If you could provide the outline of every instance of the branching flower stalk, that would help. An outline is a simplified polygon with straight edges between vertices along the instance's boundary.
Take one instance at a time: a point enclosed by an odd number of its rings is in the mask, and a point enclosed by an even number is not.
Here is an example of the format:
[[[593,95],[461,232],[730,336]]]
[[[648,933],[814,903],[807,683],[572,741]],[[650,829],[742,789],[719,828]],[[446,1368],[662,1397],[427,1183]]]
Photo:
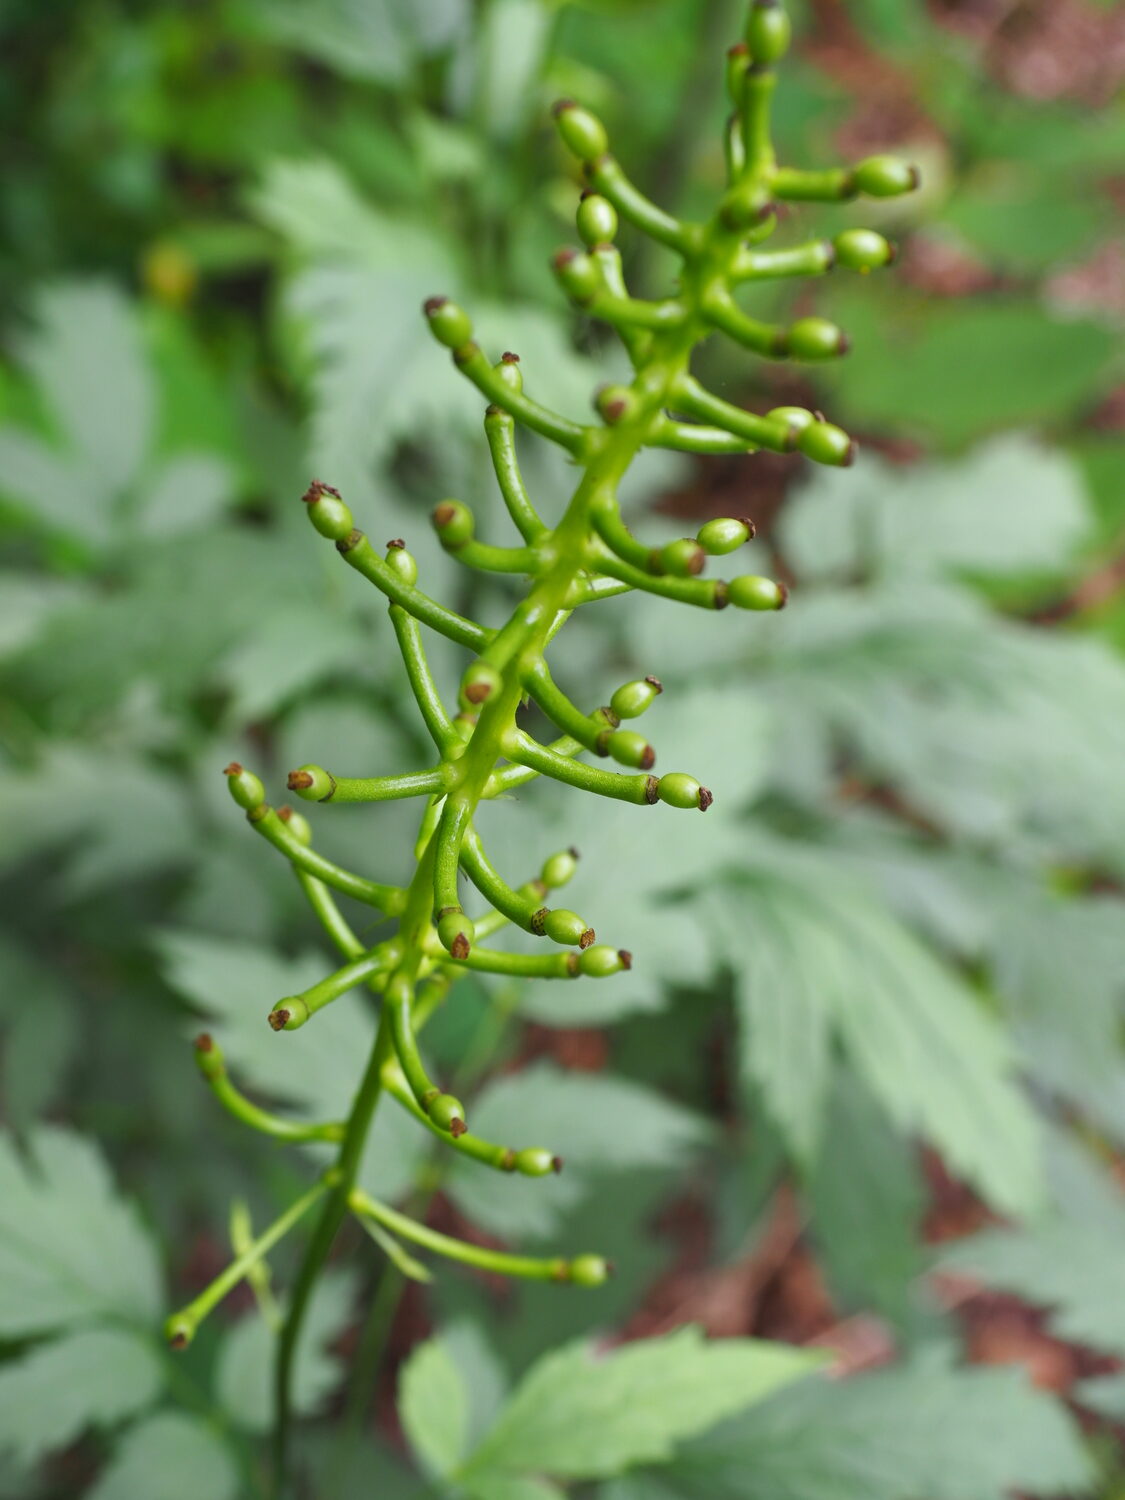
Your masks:
[[[864,273],[891,263],[894,247],[878,233],[858,229],[783,249],[766,248],[783,202],[896,196],[918,186],[917,169],[888,156],[872,157],[851,168],[807,171],[777,165],[769,126],[775,64],[787,51],[790,23],[777,0],[752,0],[744,40],[728,52],[727,85],[734,107],[726,132],[727,189],[707,222],[683,222],[648,200],[621,170],[598,118],[569,100],[555,105],[554,122],[589,183],[576,208],[581,249],[563,249],[553,258],[556,277],[577,308],[614,328],[632,363],[633,379],[596,393],[597,422],[577,425],[528,395],[517,356],[506,352],[495,364],[476,343],[468,314],[440,295],[424,305],[431,332],[486,400],[485,433],[501,494],[520,539],[518,546],[479,540],[471,511],[455,499],[438,504],[431,518],[441,545],[470,568],[526,577],[527,591],[506,622],[489,627],[451,611],[419,588],[417,562],[397,538],[380,555],[333,487],[314,481],[304,497],[311,522],[352,568],[384,593],[409,682],[435,753],[429,767],[401,774],[352,778],[310,763],[289,773],[288,788],[309,803],[423,800],[413,878],[402,888],[344,870],[315,851],[309,821],[290,808],[269,806],[259,777],[236,763],[227,767],[230,791],[256,831],[288,859],[312,908],[344,963],[305,992],[280,999],[267,1018],[276,1032],[296,1032],[351,990],[364,986],[379,997],[380,1017],[373,1050],[347,1120],[305,1125],[282,1120],[244,1098],[228,1077],[220,1050],[208,1036],[198,1039],[197,1060],[218,1101],[243,1122],[279,1140],[339,1143],[336,1160],[309,1192],[247,1246],[211,1286],[167,1322],[170,1340],[183,1347],[207,1311],[318,1201],[321,1209],[293,1290],[279,1345],[276,1388],[278,1485],[283,1483],[292,1366],[309,1294],[346,1216],[355,1215],[382,1234],[493,1272],[593,1287],[611,1268],[596,1254],[544,1259],[509,1255],[450,1239],[370,1198],[355,1182],[376,1105],[384,1094],[452,1149],[498,1171],[541,1177],[562,1167],[551,1149],[485,1142],[469,1132],[463,1104],[430,1077],[417,1037],[452,982],[467,971],[556,979],[607,978],[631,966],[629,953],[598,942],[587,918],[550,900],[576,871],[575,851],[552,855],[534,879],[513,888],[491,862],[475,825],[479,806],[539,776],[645,808],[707,811],[712,794],[686,771],[655,774],[656,752],[645,736],[621,724],[646,712],[662,690],[656,676],[625,683],[600,707],[580,706],[552,679],[548,646],[574,609],[638,589],[706,610],[777,611],[787,602],[784,585],[752,572],[725,580],[702,577],[708,559],[734,552],[755,535],[750,519],[709,520],[694,536],[652,547],[625,526],[617,498],[619,483],[642,447],[708,454],[799,451],[817,463],[848,466],[856,455],[852,438],[816,413],[793,406],[755,415],[712,394],[690,372],[694,350],[716,331],[768,359],[829,360],[847,352],[845,335],[822,317],[805,317],[786,327],[762,323],[742,309],[736,294],[766,279],[819,276],[838,266]],[[564,449],[578,472],[577,484],[557,524],[545,521],[522,480],[514,439],[517,423]],[[619,219],[678,254],[682,268],[672,295],[646,301],[628,292],[615,242]],[[470,653],[454,706],[446,703],[430,671],[421,626],[446,636]],[[336,904],[341,894],[396,920],[393,934],[368,948]],[[528,955],[490,945],[507,923],[545,940],[545,951]],[[559,731],[544,744],[521,727],[520,711],[529,699]],[[472,891],[486,909],[471,916],[462,903]],[[622,770],[584,761],[587,753]]]

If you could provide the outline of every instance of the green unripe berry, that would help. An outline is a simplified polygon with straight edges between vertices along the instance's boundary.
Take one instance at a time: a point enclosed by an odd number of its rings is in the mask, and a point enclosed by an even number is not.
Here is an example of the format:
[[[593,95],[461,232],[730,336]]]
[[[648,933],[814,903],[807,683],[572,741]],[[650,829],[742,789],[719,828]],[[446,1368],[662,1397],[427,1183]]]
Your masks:
[[[293,1031],[299,1029],[308,1021],[310,1014],[306,1001],[300,995],[284,998],[267,1017],[270,1027],[275,1031]]]
[[[470,712],[477,708],[502,687],[502,677],[499,671],[489,663],[477,658],[466,670],[462,678],[459,691],[459,701],[463,710]]]
[[[590,248],[611,243],[615,239],[618,229],[618,216],[612,203],[600,194],[585,193],[579,203],[576,215],[576,226],[580,237],[585,245]]]
[[[463,1134],[466,1129],[465,1115],[463,1106],[457,1098],[448,1094],[438,1094],[427,1104],[427,1111],[433,1123],[456,1138]]]
[[[855,461],[856,444],[841,428],[824,421],[814,421],[801,432],[797,444],[799,451],[816,462],[828,465],[847,467]]]
[[[308,515],[317,532],[330,540],[339,541],[347,537],[355,527],[351,511],[343,501],[338,490],[319,481],[313,481],[302,498],[308,507]]]
[[[770,65],[780,60],[788,50],[791,37],[791,27],[788,15],[778,0],[752,0],[746,31],[746,37],[754,62],[758,64]]]
[[[847,338],[835,324],[821,317],[811,316],[799,320],[790,326],[786,333],[787,352],[794,358],[811,361],[835,357],[846,353],[849,346]]]
[[[306,801],[324,801],[331,797],[335,789],[335,779],[324,768],[310,763],[290,772],[287,779],[287,788]]]
[[[196,1329],[196,1323],[180,1312],[169,1317],[163,1325],[163,1331],[167,1342],[172,1349],[177,1351],[185,1349],[192,1342]]]
[[[453,350],[470,342],[473,330],[471,321],[463,309],[446,297],[435,297],[427,300],[424,307],[431,331],[439,342]]]
[[[595,398],[595,407],[608,425],[616,425],[635,416],[638,410],[638,401],[636,395],[629,387],[621,385],[607,385],[598,392]]]
[[[604,126],[594,114],[570,100],[561,100],[554,105],[552,112],[561,138],[574,155],[583,161],[592,161],[604,155],[608,149],[608,138]]]
[[[401,579],[408,584],[412,585],[417,581],[418,569],[416,560],[399,540],[389,544],[385,560],[389,568]]]
[[[706,554],[695,539],[683,538],[669,543],[659,550],[659,558],[660,566],[664,572],[673,576],[686,577],[698,575],[702,571],[705,564]]]
[[[652,747],[643,736],[635,732],[626,730],[618,730],[609,734],[605,741],[605,748],[608,754],[619,763],[636,769],[649,770],[655,762],[655,753]]]
[[[209,1081],[213,1081],[221,1076],[224,1070],[224,1059],[221,1050],[208,1033],[201,1033],[195,1040],[195,1059],[200,1072]]]
[[[545,909],[533,918],[533,930],[562,946],[577,945],[584,949],[594,943],[595,933],[577,913],[566,909]]]
[[[589,977],[607,977],[621,971],[627,967],[619,951],[606,944],[595,944],[581,952],[578,959],[579,973]]]
[[[454,550],[471,540],[475,531],[475,522],[472,511],[461,502],[453,499],[441,502],[432,512],[431,519],[443,547]]]
[[[232,797],[238,805],[248,812],[254,811],[265,804],[265,790],[262,781],[253,773],[248,771],[237,762],[232,761],[225,769],[224,773],[228,778],[228,787]]]
[[[580,305],[590,302],[602,287],[602,281],[599,266],[589,254],[565,247],[553,256],[552,265],[557,278],[568,296]]]
[[[609,1262],[600,1256],[592,1254],[582,1254],[569,1262],[569,1279],[574,1284],[591,1288],[603,1285],[609,1278],[612,1273],[612,1268]]]
[[[889,241],[875,231],[864,229],[851,229],[838,234],[833,241],[837,262],[840,266],[863,273],[886,266],[894,261],[896,253],[895,248]]]
[[[755,536],[754,524],[748,519],[719,517],[707,522],[698,531],[696,540],[705,553],[712,556],[724,555],[738,549]]]
[[[436,929],[439,940],[444,948],[455,959],[464,960],[470,952],[475,935],[475,928],[472,920],[460,911],[449,909],[442,913],[438,920]]]
[[[304,816],[287,805],[277,808],[278,817],[285,823],[288,830],[298,843],[306,847],[310,846],[312,842],[312,829],[310,823]]]
[[[774,206],[767,188],[758,181],[748,181],[735,185],[724,197],[720,206],[720,217],[727,228],[734,231],[743,232],[768,223],[771,218]]]
[[[529,1177],[542,1177],[561,1170],[562,1164],[561,1159],[544,1148],[525,1148],[515,1153],[514,1170]]]
[[[704,811],[710,806],[713,799],[711,792],[700,784],[696,779],[684,773],[668,773],[658,780],[656,790],[657,798],[672,807],[683,809],[697,808]]]
[[[493,367],[494,371],[507,388],[517,394],[521,393],[523,389],[523,379],[519,364],[519,356],[511,352],[505,352],[498,363]]]
[[[917,167],[891,155],[879,155],[865,159],[853,169],[853,181],[860,192],[873,197],[894,197],[916,190],[920,184],[920,175]]]
[[[576,850],[572,849],[554,854],[545,861],[541,869],[540,880],[548,889],[557,889],[569,882],[576,870],[579,856]]]
[[[611,698],[610,707],[621,719],[630,719],[642,715],[663,691],[662,683],[655,677],[649,676],[643,679],[624,684],[615,691]]]
[[[798,432],[803,431],[816,421],[813,413],[803,408],[792,406],[784,406],[773,409],[767,415],[768,420],[774,421]]]
[[[747,70],[751,60],[749,48],[745,42],[740,42],[728,48],[725,79],[728,97],[737,110],[741,106],[743,97],[743,87]]]
[[[785,586],[765,577],[750,575],[744,575],[731,580],[728,586],[728,602],[739,608],[755,611],[777,610],[784,606],[788,597]]]

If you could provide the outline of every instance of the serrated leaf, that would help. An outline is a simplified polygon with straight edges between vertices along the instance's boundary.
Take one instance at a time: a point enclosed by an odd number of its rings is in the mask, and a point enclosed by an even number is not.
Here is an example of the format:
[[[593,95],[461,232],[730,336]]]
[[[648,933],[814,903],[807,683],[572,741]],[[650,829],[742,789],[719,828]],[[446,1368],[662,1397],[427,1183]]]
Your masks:
[[[668,1336],[629,1344],[598,1358],[585,1343],[575,1343],[545,1356],[527,1373],[493,1427],[466,1464],[466,1474],[523,1472],[574,1479],[605,1478],[641,1463],[668,1460],[677,1444],[808,1373],[820,1356],[784,1346],[743,1339],[706,1341],[699,1330],[690,1326]]]
[[[0,938],[0,1034],[4,1041],[0,1062],[0,1095],[8,1121],[23,1128],[54,1099],[79,1042],[74,1003],[67,988],[55,971],[41,962],[30,948]]]
[[[64,1129],[43,1125],[29,1134],[27,1155],[18,1152],[9,1134],[0,1135],[0,1335],[19,1338],[106,1316],[144,1323],[157,1319],[162,1303],[161,1275],[155,1249],[133,1208],[116,1194],[105,1160],[94,1143]]]
[[[140,1410],[155,1399],[164,1384],[164,1372],[154,1344],[131,1333],[109,1329],[86,1329],[38,1347],[19,1359],[0,1366],[0,1447],[23,1465],[30,1465],[44,1454],[67,1446],[88,1427],[110,1425]]]
[[[340,1364],[324,1347],[335,1341],[350,1320],[354,1306],[357,1283],[355,1272],[331,1268],[318,1279],[308,1306],[294,1367],[291,1402],[294,1412],[302,1416],[316,1415],[343,1375]],[[223,1336],[214,1376],[216,1397],[238,1426],[255,1433],[268,1431],[273,1414],[273,1383],[277,1336],[260,1315],[248,1314]]]
[[[233,1454],[218,1435],[199,1418],[173,1413],[160,1413],[130,1430],[94,1486],[87,1493],[86,1500],[203,1500],[235,1500],[242,1488]]]
[[[701,1118],[643,1086],[608,1075],[561,1071],[549,1064],[541,1063],[494,1081],[471,1103],[469,1127],[482,1138],[517,1147],[540,1144],[565,1159],[562,1174],[534,1180],[492,1173],[463,1157],[451,1162],[448,1189],[461,1209],[475,1222],[497,1234],[514,1238],[543,1237],[556,1231],[563,1216],[584,1196],[599,1175],[616,1170],[671,1169],[682,1163],[707,1140],[708,1128]]]
[[[841,1381],[811,1381],[755,1407],[678,1456],[670,1474],[679,1495],[705,1500],[918,1500],[1005,1500],[1014,1491],[1040,1496],[1085,1492],[1095,1478],[1077,1427],[1059,1401],[1031,1387],[1023,1373],[1012,1370],[957,1370],[919,1366]]]
[[[387,0],[305,0],[299,4],[288,0],[261,6],[261,16],[278,40],[321,61],[344,75],[388,83],[403,81],[418,60],[451,44],[467,21],[467,0],[431,0],[426,6],[402,8]]]
[[[228,710],[236,723],[253,722],[332,672],[342,674],[351,670],[351,665],[371,644],[348,618],[301,604],[265,615],[247,637],[217,666],[216,675],[232,695]]]
[[[432,1338],[416,1347],[405,1364],[399,1378],[398,1408],[404,1431],[417,1460],[431,1478],[440,1479],[450,1474],[464,1458],[468,1442],[469,1396],[461,1376],[440,1338]]]
[[[1031,1212],[1043,1201],[1038,1138],[1032,1111],[1015,1083],[1013,1051],[1003,1033],[961,981],[864,892],[812,857],[757,839],[754,870],[744,869],[744,884],[724,890],[717,906],[739,988],[744,1068],[799,1155],[813,1157],[823,1124],[828,1038],[835,1037],[875,1098],[900,1129],[921,1132],[940,1149],[954,1172],[964,1176],[1001,1210],[1017,1215]],[[817,1036],[815,1053],[807,1037]]]
[[[178,453],[163,465],[144,489],[140,499],[138,521],[140,531],[149,536],[167,536],[206,526],[218,516],[232,497],[234,477],[228,465],[214,453]]]

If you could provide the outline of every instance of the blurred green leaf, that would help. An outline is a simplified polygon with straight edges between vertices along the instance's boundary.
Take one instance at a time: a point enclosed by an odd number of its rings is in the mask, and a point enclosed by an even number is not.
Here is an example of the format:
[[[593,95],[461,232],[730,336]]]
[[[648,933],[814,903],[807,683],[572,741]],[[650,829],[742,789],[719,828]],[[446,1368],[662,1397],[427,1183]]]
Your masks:
[[[0,1366],[0,1448],[9,1451],[20,1464],[30,1464],[47,1452],[67,1447],[88,1427],[114,1424],[152,1403],[164,1385],[164,1372],[154,1344],[131,1333],[108,1329],[86,1329],[37,1347],[20,1359]]]
[[[468,1443],[468,1393],[460,1374],[441,1340],[434,1337],[417,1346],[403,1367],[399,1377],[399,1416],[412,1450],[425,1472],[433,1479],[448,1476],[465,1456]]]
[[[162,1299],[161,1277],[154,1247],[134,1208],[117,1196],[105,1161],[94,1143],[64,1129],[43,1125],[29,1133],[27,1154],[18,1153],[9,1134],[0,1136],[0,1333],[9,1338],[36,1334],[107,1316],[150,1325],[159,1316]]]
[[[60,1086],[79,1044],[75,1001],[61,977],[28,947],[0,937],[0,1035],[5,1040],[0,1061],[0,1104],[8,1123],[23,1129],[57,1099]]]
[[[210,1427],[199,1417],[163,1412],[134,1427],[119,1446],[111,1462],[88,1494],[88,1500],[154,1500],[156,1493],[163,1500],[236,1500],[241,1484],[231,1452]],[[159,1490],[154,1490],[155,1476],[159,1476]]]
[[[689,1327],[660,1339],[641,1340],[595,1359],[587,1344],[572,1344],[544,1357],[526,1375],[489,1433],[464,1466],[479,1494],[482,1475],[491,1472],[541,1474],[580,1479],[610,1476],[632,1466],[670,1458],[678,1443],[712,1426],[726,1416],[762,1400],[772,1392],[804,1375],[818,1362],[820,1355],[746,1339],[704,1340],[698,1329]]]

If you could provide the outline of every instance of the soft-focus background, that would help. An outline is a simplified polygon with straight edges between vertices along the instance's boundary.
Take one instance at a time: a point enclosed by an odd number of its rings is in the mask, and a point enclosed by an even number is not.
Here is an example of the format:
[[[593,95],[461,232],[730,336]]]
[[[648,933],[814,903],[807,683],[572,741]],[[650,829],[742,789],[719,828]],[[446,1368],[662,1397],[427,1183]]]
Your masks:
[[[760,411],[784,401],[821,406],[862,440],[854,470],[814,471],[796,456],[698,462],[651,454],[629,484],[635,524],[656,541],[733,512],[758,518],[755,558],[794,589],[786,615],[731,620],[634,598],[590,609],[559,638],[557,676],[590,703],[635,672],[658,672],[668,689],[646,723],[665,765],[694,770],[717,794],[707,819],[648,816],[536,787],[486,819],[495,858],[517,884],[558,846],[582,846],[574,903],[638,960],[631,976],[587,987],[461,985],[426,1036],[437,1067],[468,1082],[475,1129],[559,1149],[568,1171],[548,1184],[515,1182],[452,1163],[388,1114],[367,1178],[447,1229],[539,1251],[603,1249],[618,1263],[613,1285],[590,1295],[494,1284],[439,1265],[430,1285],[406,1282],[358,1232],[348,1236],[315,1310],[316,1350],[301,1370],[302,1452],[318,1498],[437,1496],[458,1445],[441,1424],[460,1401],[470,1447],[537,1359],[566,1339],[659,1337],[682,1325],[830,1349],[837,1381],[806,1380],[654,1455],[622,1439],[621,1478],[587,1455],[577,1382],[541,1377],[560,1430],[482,1500],[550,1500],[570,1485],[601,1500],[999,1500],[1005,1493],[1125,1495],[1125,1054],[1125,370],[1119,346],[1125,315],[1125,12],[1090,0],[804,0],[777,110],[785,158],[815,166],[895,148],[923,166],[916,199],[793,213],[787,239],[869,222],[901,244],[892,272],[761,292],[760,314],[821,310],[849,330],[855,351],[832,372],[763,364],[715,346],[700,362],[715,389]],[[232,1296],[177,1365],[158,1349],[157,1322],[229,1258],[231,1200],[261,1225],[293,1197],[313,1167],[222,1117],[194,1070],[188,1039],[206,1023],[255,1097],[320,1117],[341,1112],[371,1023],[353,995],[292,1040],[268,1034],[265,1009],[333,965],[289,874],[228,803],[220,768],[236,757],[278,780],[309,757],[354,773],[412,766],[423,751],[381,604],[307,528],[298,499],[311,474],[340,486],[374,538],[405,537],[432,591],[495,619],[504,591],[462,579],[431,538],[427,511],[447,493],[468,499],[495,540],[505,540],[472,393],[421,328],[422,297],[454,292],[472,309],[487,348],[519,350],[529,389],[577,417],[619,359],[600,328],[574,324],[546,264],[568,240],[578,184],[548,125],[548,102],[569,94],[597,109],[638,182],[670,207],[705,212],[721,184],[722,50],[739,35],[741,6],[724,1],[206,0],[178,4],[9,2],[2,7],[0,389],[0,1118],[0,1494],[22,1500],[154,1500],[259,1495],[270,1337],[247,1292]],[[411,808],[320,810],[317,845],[369,873],[399,879],[409,858]],[[674,1383],[605,1403],[675,1435],[684,1407]],[[526,461],[545,515],[562,509],[566,468],[529,444]],[[623,233],[632,284],[659,292],[666,263]],[[273,1258],[283,1290],[294,1260],[288,1244]],[[697,1390],[686,1343],[671,1362]]]

